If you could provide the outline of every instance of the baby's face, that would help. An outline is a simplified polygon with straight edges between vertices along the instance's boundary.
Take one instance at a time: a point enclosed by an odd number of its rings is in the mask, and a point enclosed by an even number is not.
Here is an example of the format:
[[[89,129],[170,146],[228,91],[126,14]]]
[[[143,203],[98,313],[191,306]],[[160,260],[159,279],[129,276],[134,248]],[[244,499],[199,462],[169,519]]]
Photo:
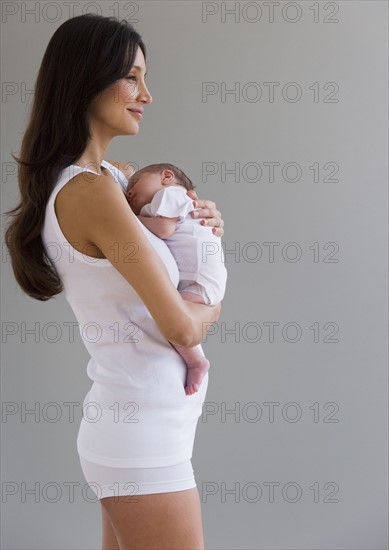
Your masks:
[[[147,204],[150,203],[156,192],[163,188],[164,186],[162,182],[162,175],[158,173],[151,173],[143,172],[138,177],[136,173],[131,177],[127,189],[127,198],[134,213],[138,215],[142,207]]]

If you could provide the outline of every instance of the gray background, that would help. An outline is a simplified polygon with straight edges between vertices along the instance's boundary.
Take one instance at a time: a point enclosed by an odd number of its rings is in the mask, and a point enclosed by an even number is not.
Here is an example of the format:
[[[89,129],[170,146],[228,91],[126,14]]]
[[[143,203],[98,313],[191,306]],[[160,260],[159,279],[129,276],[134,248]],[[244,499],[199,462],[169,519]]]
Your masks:
[[[203,347],[211,363],[209,388],[196,435],[193,464],[202,504],[206,547],[217,549],[387,549],[387,147],[387,3],[378,1],[298,2],[282,13],[285,2],[275,8],[272,22],[264,2],[226,2],[227,9],[237,5],[236,15],[224,16],[222,3],[189,1],[138,1],[132,19],[148,45],[148,85],[154,101],[147,107],[138,137],[116,137],[106,157],[141,165],[168,160],[183,168],[194,180],[200,197],[215,200],[225,219],[224,243],[229,280],[216,335],[209,335]],[[76,320],[63,295],[42,304],[24,295],[15,283],[3,244],[2,271],[2,392],[3,410],[2,426],[3,549],[100,548],[100,509],[84,482],[75,443],[83,399],[91,384],[85,372],[89,357],[76,330],[72,341],[66,324]],[[16,205],[18,191],[11,152],[17,155],[28,115],[35,79],[45,49],[56,28],[72,15],[63,2],[34,2],[36,14],[23,16],[23,2],[8,2],[17,13],[2,18],[2,211]],[[104,15],[112,15],[114,3],[119,7],[119,16],[129,18],[131,7],[127,2],[74,2],[74,15],[98,9]],[[294,89],[282,88],[292,81],[302,89],[301,100],[293,102]],[[212,82],[217,93],[202,98],[202,86]],[[302,172],[296,182],[293,166],[281,173],[286,163],[296,163]],[[239,87],[237,96],[221,94],[221,87]],[[265,82],[278,82],[272,103]],[[264,163],[279,162],[272,180]],[[204,177],[205,163],[213,163],[216,174]],[[236,176],[222,173],[222,167],[233,168],[239,162]],[[32,409],[37,402],[37,414],[23,417],[22,408]],[[269,242],[276,242],[273,262],[269,255]],[[316,82],[320,93],[316,102],[311,88]],[[273,339],[268,336],[270,322],[276,323]],[[76,403],[74,418],[69,417],[69,403]],[[320,167],[318,181],[314,181],[314,163]],[[296,249],[287,243],[295,243],[302,256],[295,262]],[[269,486],[275,482],[274,499],[269,498]],[[263,171],[260,180],[254,168],[259,165]],[[22,493],[37,487],[36,496]],[[36,326],[38,335],[24,334]],[[75,482],[73,499],[68,487]],[[260,85],[263,95],[254,100]],[[218,11],[205,17],[203,10]],[[56,340],[55,322],[61,331]],[[268,413],[274,403],[274,419]]]

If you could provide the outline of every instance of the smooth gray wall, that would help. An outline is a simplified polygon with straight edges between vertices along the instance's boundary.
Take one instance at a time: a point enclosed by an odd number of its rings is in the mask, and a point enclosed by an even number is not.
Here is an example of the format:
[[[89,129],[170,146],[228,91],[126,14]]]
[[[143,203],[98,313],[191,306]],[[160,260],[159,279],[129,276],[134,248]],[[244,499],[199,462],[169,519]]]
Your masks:
[[[388,6],[386,1],[276,2],[272,21],[266,2],[139,1],[135,2],[73,2],[75,16],[86,10],[112,16],[114,4],[124,19],[137,7],[133,18],[148,47],[147,78],[154,102],[148,107],[138,136],[114,139],[106,157],[139,165],[166,160],[178,164],[196,181],[199,197],[215,200],[225,219],[224,243],[229,281],[216,334],[208,336],[204,349],[211,362],[209,388],[196,435],[193,464],[202,502],[206,547],[212,549],[387,549],[387,523],[387,174],[387,77]],[[100,549],[100,511],[84,481],[75,446],[82,401],[91,384],[85,373],[89,357],[75,329],[73,342],[67,324],[76,320],[63,295],[43,304],[25,296],[15,283],[3,245],[2,278],[3,361],[2,368],[2,427],[3,549]],[[2,211],[15,206],[18,195],[12,152],[17,155],[30,107],[35,79],[45,49],[56,28],[72,15],[65,2],[4,2],[2,17]],[[33,409],[36,402],[41,411],[23,418],[22,407]],[[37,485],[37,501],[23,491]],[[269,82],[276,83],[273,101],[269,100]],[[73,420],[65,403],[76,403]],[[237,95],[223,95],[223,88],[237,90]],[[268,163],[278,163],[270,179]],[[24,333],[36,326],[38,337]],[[69,495],[71,482],[75,483],[73,500]],[[62,332],[56,342],[55,322]],[[268,323],[276,323],[272,339]],[[296,89],[301,90],[301,99],[294,101]],[[237,175],[224,172],[237,166]],[[237,12],[225,15],[224,7]]]

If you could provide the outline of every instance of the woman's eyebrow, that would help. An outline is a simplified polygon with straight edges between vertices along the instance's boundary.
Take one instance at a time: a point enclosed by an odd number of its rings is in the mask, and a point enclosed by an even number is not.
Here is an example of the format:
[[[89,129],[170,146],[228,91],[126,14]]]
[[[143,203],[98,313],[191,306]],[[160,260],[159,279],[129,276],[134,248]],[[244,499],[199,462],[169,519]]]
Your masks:
[[[134,64],[132,68],[134,68],[142,72],[143,68],[142,70],[142,67],[135,65]],[[147,74],[147,70],[144,74],[146,76]]]

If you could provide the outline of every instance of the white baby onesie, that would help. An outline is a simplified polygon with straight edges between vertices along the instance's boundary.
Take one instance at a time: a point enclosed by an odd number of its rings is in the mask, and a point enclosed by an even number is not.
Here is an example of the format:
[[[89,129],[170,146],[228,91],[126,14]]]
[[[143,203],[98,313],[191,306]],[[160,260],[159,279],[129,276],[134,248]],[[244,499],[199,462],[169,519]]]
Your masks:
[[[173,254],[179,270],[180,280],[178,290],[188,290],[202,294],[206,305],[214,305],[222,300],[225,293],[227,277],[224,254],[220,237],[214,235],[210,227],[201,225],[201,219],[192,218],[190,212],[197,209],[193,207],[193,200],[187,195],[186,188],[176,185],[169,185],[158,191],[154,196],[151,202],[141,208],[140,215],[149,216],[179,217],[175,231],[172,235],[164,240]],[[184,286],[180,283],[185,280]]]

